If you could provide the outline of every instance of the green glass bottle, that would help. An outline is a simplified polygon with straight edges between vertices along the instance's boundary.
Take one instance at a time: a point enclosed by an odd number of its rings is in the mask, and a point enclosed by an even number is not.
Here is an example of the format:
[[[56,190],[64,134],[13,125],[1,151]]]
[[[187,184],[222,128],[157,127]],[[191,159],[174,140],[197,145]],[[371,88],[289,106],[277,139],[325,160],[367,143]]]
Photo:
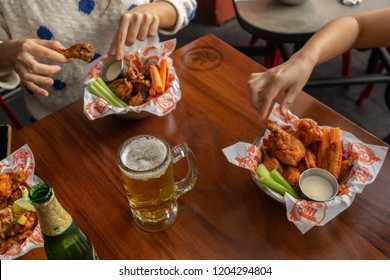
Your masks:
[[[98,259],[92,244],[86,234],[80,228],[72,217],[62,206],[55,197],[54,190],[48,185],[43,182],[32,187],[29,192],[29,198],[37,212],[39,222],[41,227],[41,231],[43,235],[45,251],[48,259],[61,260],[91,260]]]

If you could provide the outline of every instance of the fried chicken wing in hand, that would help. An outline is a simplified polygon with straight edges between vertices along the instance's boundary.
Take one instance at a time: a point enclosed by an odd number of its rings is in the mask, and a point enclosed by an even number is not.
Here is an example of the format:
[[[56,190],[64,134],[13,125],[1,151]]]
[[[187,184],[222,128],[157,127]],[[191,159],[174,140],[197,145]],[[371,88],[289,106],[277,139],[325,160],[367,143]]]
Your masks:
[[[285,131],[279,126],[275,122],[267,120],[266,126],[272,133],[272,137],[271,137],[269,146],[272,154],[276,156],[276,158],[284,164],[291,166],[296,166],[302,159],[305,155],[305,148],[301,141],[291,134],[290,134]]]
[[[78,43],[66,49],[61,49],[55,50],[58,52],[62,54],[67,58],[75,58],[80,59],[86,62],[90,62],[93,58],[95,54],[95,53],[94,49],[92,45],[88,43]]]
[[[311,144],[319,141],[322,139],[323,133],[322,129],[318,126],[316,125],[314,121],[310,120],[301,120],[297,126],[297,130],[292,134],[296,137],[301,141],[304,146],[307,146]]]

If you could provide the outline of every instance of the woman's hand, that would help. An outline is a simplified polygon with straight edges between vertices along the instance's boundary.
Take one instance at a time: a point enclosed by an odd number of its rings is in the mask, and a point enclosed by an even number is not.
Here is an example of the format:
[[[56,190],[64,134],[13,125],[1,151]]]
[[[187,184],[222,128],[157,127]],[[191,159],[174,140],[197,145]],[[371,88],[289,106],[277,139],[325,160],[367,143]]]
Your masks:
[[[35,59],[45,58],[54,62],[66,62],[69,60],[54,50],[64,48],[58,41],[50,40],[28,39],[24,40],[12,40],[4,42],[1,47],[5,58],[5,65],[2,65],[1,69],[12,69],[18,74],[21,79],[21,81],[28,89],[37,94],[47,96],[48,92],[40,86],[51,86],[54,82],[52,78],[46,76],[52,74],[59,72],[62,68],[58,65],[52,65],[40,63]]]
[[[177,12],[173,5],[166,1],[157,1],[152,3],[140,5],[123,14],[120,19],[118,28],[111,44],[108,55],[115,55],[116,59],[121,59],[123,55],[124,46],[132,46],[137,40],[142,41],[146,40],[147,38],[157,36],[159,28],[170,29],[168,28],[173,28],[177,20]]]
[[[288,109],[289,109],[308,80],[314,67],[315,63],[298,55],[293,55],[287,62],[261,73],[252,73],[247,83],[251,104],[259,113],[261,120],[265,120],[267,117],[273,101],[280,92],[284,93],[285,95],[282,100],[281,107],[282,113],[286,114]]]
[[[134,44],[137,40],[144,41],[149,37],[153,37],[157,35],[160,22],[159,18],[153,9],[149,9],[150,5],[141,5],[134,8],[121,16],[118,28],[116,33],[111,44],[110,49],[108,53],[110,55],[115,55],[117,59],[121,59],[123,55],[123,50],[125,45],[130,46]]]

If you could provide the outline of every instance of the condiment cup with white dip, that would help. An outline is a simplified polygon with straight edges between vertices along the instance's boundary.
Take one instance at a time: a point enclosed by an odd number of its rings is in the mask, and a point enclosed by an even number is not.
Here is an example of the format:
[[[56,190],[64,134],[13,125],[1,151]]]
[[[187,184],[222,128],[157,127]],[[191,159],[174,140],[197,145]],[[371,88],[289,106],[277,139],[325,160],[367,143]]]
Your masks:
[[[337,195],[338,191],[338,183],[335,177],[330,173],[324,169],[318,168],[313,168],[305,170],[300,176],[299,181],[299,187],[303,195],[306,199],[316,201],[323,202],[331,200]]]
[[[104,61],[102,65],[100,75],[101,73],[101,77],[105,82],[109,82],[115,80],[121,73],[124,68],[124,63],[123,59],[117,60],[116,61],[115,56],[108,56]]]

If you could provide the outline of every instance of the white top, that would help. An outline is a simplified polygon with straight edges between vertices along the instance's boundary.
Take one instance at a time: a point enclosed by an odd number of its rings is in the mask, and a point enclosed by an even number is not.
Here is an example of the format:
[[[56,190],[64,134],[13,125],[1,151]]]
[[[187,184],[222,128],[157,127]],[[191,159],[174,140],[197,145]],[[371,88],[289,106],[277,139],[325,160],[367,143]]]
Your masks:
[[[96,53],[95,58],[102,55],[106,55],[116,31],[121,15],[137,5],[158,1],[156,0],[67,0],[56,1],[48,0],[30,0],[26,1],[14,0],[0,0],[0,43],[9,39],[22,39],[26,38],[53,39],[58,40],[66,48],[78,42],[87,42],[93,45]],[[68,63],[61,65],[62,71],[51,76],[55,81],[53,86],[46,88],[50,95],[46,97],[28,93],[25,94],[27,107],[34,118],[39,119],[83,97],[84,82],[86,75],[95,61],[88,63],[78,59],[70,59]],[[196,0],[166,0],[175,6],[178,13],[178,17],[175,27],[169,31],[159,30],[163,34],[173,34],[188,24],[195,14]],[[148,45],[158,42],[159,38],[155,37],[139,42],[126,50],[125,53],[133,52]],[[12,78],[5,81],[0,81],[0,87],[10,89],[15,88],[21,80],[14,72]]]

